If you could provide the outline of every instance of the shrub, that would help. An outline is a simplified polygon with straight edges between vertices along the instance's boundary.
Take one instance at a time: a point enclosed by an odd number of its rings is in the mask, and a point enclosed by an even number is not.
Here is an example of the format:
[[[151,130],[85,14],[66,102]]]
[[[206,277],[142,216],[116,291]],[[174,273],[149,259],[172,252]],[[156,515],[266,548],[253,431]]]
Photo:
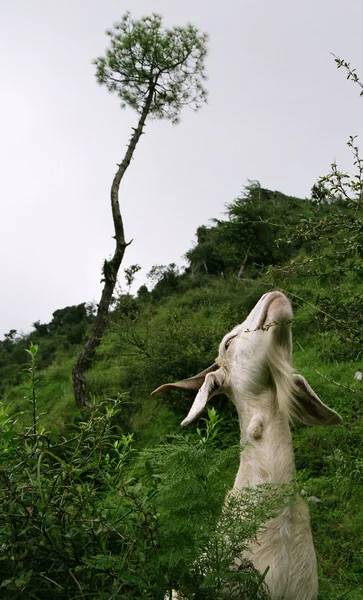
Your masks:
[[[215,411],[211,410],[204,429],[190,436],[176,436],[148,452],[138,453],[132,448],[132,435],[122,435],[115,426],[115,417],[122,406],[122,397],[96,409],[87,422],[81,422],[70,437],[53,442],[40,426],[36,409],[37,385],[35,362],[38,348],[32,345],[29,352],[27,393],[32,406],[33,424],[23,432],[18,430],[15,417],[9,418],[3,409],[0,416],[0,529],[1,597],[7,600],[22,598],[50,599],[70,599],[95,597],[99,599],[161,599],[167,589],[178,588],[189,597],[208,598],[226,598],[232,588],[247,599],[267,599],[262,577],[244,560],[239,570],[230,570],[234,557],[240,556],[261,525],[276,507],[276,497],[267,503],[254,495],[243,498],[243,506],[250,505],[243,521],[234,517],[242,503],[236,498],[229,502],[221,517],[221,509],[229,482],[229,467],[238,457],[238,448],[217,449],[216,442],[220,420]]]

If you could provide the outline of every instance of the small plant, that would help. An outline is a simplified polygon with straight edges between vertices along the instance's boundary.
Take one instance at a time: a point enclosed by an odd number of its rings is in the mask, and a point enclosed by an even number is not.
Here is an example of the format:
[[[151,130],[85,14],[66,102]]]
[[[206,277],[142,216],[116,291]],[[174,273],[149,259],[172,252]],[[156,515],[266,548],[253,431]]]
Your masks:
[[[331,172],[327,175],[320,178],[321,184],[326,185],[331,197],[337,197],[347,202],[348,206],[353,207],[357,212],[360,208],[363,200],[363,159],[360,154],[359,147],[356,142],[357,136],[350,135],[347,144],[353,155],[353,165],[356,171],[352,174],[344,173],[339,170],[335,161],[331,164]],[[354,68],[344,59],[333,55],[338,69],[342,68],[346,70],[347,74],[347,79],[351,80],[361,88],[360,96],[363,96],[363,84]]]
[[[38,346],[31,343],[29,349],[24,350],[28,353],[29,357],[27,368],[22,372],[28,376],[29,381],[29,385],[23,388],[29,392],[29,399],[32,406],[33,428],[33,433],[35,437],[37,433],[37,384],[38,382],[36,378],[36,358],[38,351]]]

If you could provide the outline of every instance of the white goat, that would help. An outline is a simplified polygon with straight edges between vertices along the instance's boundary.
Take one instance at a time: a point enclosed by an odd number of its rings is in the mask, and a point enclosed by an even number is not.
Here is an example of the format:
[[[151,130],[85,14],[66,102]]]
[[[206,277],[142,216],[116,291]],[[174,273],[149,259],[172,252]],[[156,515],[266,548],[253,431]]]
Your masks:
[[[239,490],[265,483],[287,484],[293,478],[295,469],[290,424],[291,418],[296,417],[308,425],[330,425],[342,423],[341,416],[322,403],[302,375],[293,374],[291,330],[292,309],[289,300],[279,291],[264,294],[243,323],[226,335],[221,342],[216,363],[201,373],[189,379],[160,386],[153,394],[176,388],[199,389],[198,393],[188,415],[181,424],[187,425],[200,414],[211,397],[224,392],[233,402],[237,409],[241,433],[241,442],[244,446],[233,490]],[[251,545],[248,558],[262,574],[269,566],[266,581],[272,600],[316,600],[318,593],[318,586],[316,560],[309,520],[308,509],[299,494],[294,504],[282,508],[275,517],[268,521],[258,535],[257,542]]]

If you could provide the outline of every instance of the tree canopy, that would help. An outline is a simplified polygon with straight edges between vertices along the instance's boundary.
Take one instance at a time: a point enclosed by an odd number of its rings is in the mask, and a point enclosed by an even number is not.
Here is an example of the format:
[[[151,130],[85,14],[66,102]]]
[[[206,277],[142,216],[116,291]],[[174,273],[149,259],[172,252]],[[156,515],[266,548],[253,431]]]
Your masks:
[[[207,35],[190,24],[184,27],[163,28],[161,16],[155,13],[135,21],[128,12],[106,32],[110,39],[110,44],[105,56],[94,60],[98,82],[106,86],[110,92],[115,92],[120,98],[122,107],[129,106],[141,114],[148,97],[152,96],[148,117],[169,120],[176,124],[179,120],[181,110],[185,105],[197,110],[206,100],[207,92],[203,84],[206,79],[204,70],[207,51]]]

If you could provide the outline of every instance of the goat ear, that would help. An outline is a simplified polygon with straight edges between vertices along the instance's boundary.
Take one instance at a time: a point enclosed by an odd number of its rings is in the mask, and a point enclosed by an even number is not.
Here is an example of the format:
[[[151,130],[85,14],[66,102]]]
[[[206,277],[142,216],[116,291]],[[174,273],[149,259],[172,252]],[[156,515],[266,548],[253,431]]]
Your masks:
[[[202,412],[210,398],[217,394],[222,392],[223,384],[225,380],[225,372],[223,368],[219,368],[217,371],[208,373],[205,377],[204,382],[199,391],[187,416],[182,422],[181,425],[185,426],[191,422]]]
[[[162,392],[169,391],[175,389],[182,389],[199,390],[203,384],[207,374],[217,370],[220,367],[215,363],[203,371],[192,377],[187,379],[172,383],[163,384],[154,390],[150,395],[155,395]]]
[[[331,409],[322,402],[310,386],[304,377],[298,374],[294,374],[293,377],[294,386],[293,395],[294,401],[293,412],[294,416],[307,425],[317,425],[324,426],[342,424],[342,419],[338,413]]]

